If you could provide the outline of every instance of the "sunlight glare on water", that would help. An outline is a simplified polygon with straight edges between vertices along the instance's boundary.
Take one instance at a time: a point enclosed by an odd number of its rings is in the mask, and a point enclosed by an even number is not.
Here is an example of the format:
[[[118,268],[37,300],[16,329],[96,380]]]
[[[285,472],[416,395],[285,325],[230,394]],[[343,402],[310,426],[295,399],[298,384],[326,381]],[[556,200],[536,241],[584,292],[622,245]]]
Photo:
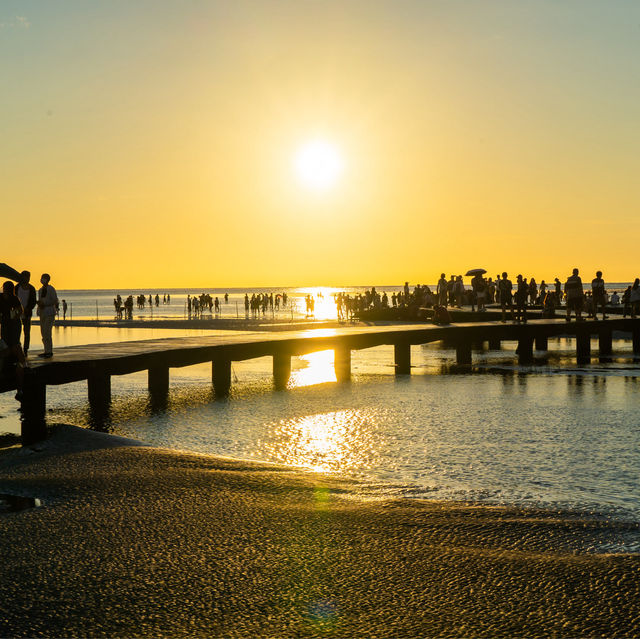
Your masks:
[[[630,341],[614,340],[614,360],[575,366],[575,342],[564,338],[549,341],[549,348],[532,366],[519,366],[514,353],[517,343],[505,342],[499,350],[475,349],[473,372],[455,370],[455,349],[439,344],[411,347],[412,375],[395,376],[393,346],[383,346],[351,352],[351,383],[336,383],[332,349],[293,358],[288,390],[274,390],[272,357],[234,362],[231,396],[218,402],[213,396],[210,363],[171,370],[170,392],[165,406],[157,408],[149,398],[147,372],[112,377],[112,399],[109,419],[101,428],[158,446],[267,461],[360,479],[368,487],[397,495],[581,510],[640,522],[640,435],[637,399],[640,386],[639,365],[632,352]],[[47,388],[48,422],[92,425],[86,381]],[[56,329],[54,344],[74,344],[172,336],[173,332],[115,329]],[[19,432],[18,413],[11,393],[0,396],[0,432]]]
[[[292,371],[289,383],[289,388],[301,387],[336,381],[336,376],[334,366],[334,353],[333,349],[306,354],[298,358],[295,365],[300,367],[293,370]]]
[[[267,426],[267,439],[258,443],[256,453],[289,465],[304,467],[320,472],[343,472],[366,470],[375,466],[382,441],[376,437],[375,418],[373,412],[358,410],[341,410],[321,413],[276,422]]]
[[[315,319],[324,320],[337,319],[337,310],[334,295],[342,289],[325,287],[310,287],[306,288],[296,289],[300,294],[313,296],[314,302],[314,306],[313,315]],[[304,304],[303,300],[298,302],[299,309]]]

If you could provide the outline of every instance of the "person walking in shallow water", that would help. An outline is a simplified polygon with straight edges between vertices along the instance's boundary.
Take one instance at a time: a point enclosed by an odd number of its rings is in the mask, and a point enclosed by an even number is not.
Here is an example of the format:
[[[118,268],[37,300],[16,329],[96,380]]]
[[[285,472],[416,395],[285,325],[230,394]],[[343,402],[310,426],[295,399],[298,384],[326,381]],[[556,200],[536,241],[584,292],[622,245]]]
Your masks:
[[[38,290],[38,314],[40,318],[40,325],[44,351],[39,357],[49,358],[53,356],[52,345],[52,330],[58,307],[58,299],[56,290],[50,283],[50,274],[44,273],[41,278],[42,287]]]

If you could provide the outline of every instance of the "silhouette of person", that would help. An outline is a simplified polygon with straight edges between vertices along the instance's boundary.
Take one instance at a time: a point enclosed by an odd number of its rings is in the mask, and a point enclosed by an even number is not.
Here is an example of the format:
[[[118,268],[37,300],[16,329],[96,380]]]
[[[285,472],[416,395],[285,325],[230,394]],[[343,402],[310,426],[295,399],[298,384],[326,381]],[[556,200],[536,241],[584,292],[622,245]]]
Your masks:
[[[512,283],[508,278],[507,272],[503,272],[501,278],[498,283],[498,288],[500,295],[500,301],[502,312],[502,323],[506,322],[506,308],[509,307],[511,314],[511,318],[514,319],[513,300],[513,287]]]
[[[597,270],[596,277],[592,281],[591,286],[592,290],[593,308],[593,315],[595,320],[597,317],[598,307],[601,307],[602,311],[603,320],[607,318],[606,313],[606,298],[605,283],[602,277],[602,272]]]
[[[579,270],[574,268],[571,276],[569,276],[565,284],[565,293],[567,301],[567,310],[566,321],[569,322],[571,317],[571,311],[574,311],[576,315],[576,321],[580,321],[584,303],[584,298],[582,281],[579,275]]]
[[[23,311],[22,320],[22,328],[24,337],[23,342],[23,350],[26,358],[30,344],[30,338],[32,314],[37,302],[37,296],[35,288],[30,283],[30,272],[25,270],[20,275],[20,279],[18,284],[15,288],[15,294],[18,298],[22,306]]]
[[[24,368],[27,366],[24,354],[20,344],[21,318],[23,314],[23,309],[19,299],[15,294],[14,284],[7,280],[3,285],[2,292],[0,295],[0,336],[9,349],[9,351],[17,363],[16,372],[17,400],[22,400],[22,391]]]
[[[55,288],[49,283],[51,278],[49,274],[45,273],[41,276],[41,282],[42,286],[38,292],[38,299],[37,303],[42,339],[44,347],[44,352],[38,355],[40,357],[49,358],[53,356],[52,347],[52,330],[59,302]]]

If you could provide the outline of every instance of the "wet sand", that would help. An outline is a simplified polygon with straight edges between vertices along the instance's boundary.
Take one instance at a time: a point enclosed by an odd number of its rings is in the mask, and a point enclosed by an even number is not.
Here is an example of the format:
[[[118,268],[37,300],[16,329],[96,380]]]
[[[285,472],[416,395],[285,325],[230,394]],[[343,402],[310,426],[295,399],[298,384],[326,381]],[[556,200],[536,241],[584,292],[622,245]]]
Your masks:
[[[151,448],[132,441],[61,425],[39,453],[13,448],[0,451],[0,492],[43,498],[43,507],[0,513],[2,557],[0,564],[0,637],[583,637],[640,637],[640,556],[591,553],[584,550],[638,530],[636,526],[559,513],[423,501],[360,499],[358,485],[276,466]]]

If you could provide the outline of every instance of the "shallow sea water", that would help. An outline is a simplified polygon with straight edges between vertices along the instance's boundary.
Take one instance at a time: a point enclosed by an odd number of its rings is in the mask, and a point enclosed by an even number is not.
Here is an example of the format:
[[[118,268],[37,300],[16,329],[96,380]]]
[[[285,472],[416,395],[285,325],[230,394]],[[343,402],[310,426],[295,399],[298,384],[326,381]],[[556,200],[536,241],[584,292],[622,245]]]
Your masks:
[[[454,351],[437,344],[412,347],[412,376],[395,377],[392,347],[380,347],[352,353],[352,383],[336,384],[331,350],[294,359],[289,389],[274,391],[270,357],[234,363],[231,397],[221,401],[213,398],[210,364],[171,370],[170,394],[166,406],[152,406],[147,393],[147,372],[112,378],[112,410],[104,429],[160,446],[291,465],[361,480],[362,496],[404,496],[574,510],[625,521],[640,522],[640,368],[625,340],[614,341],[614,361],[576,367],[573,340],[550,340],[549,352],[532,366],[517,366],[515,343],[505,342],[500,351],[475,351],[473,370],[456,368]],[[60,387],[48,387],[48,421],[91,425],[85,381]],[[57,345],[183,336],[185,331],[135,329],[57,328],[53,337]],[[20,432],[15,403],[10,394],[0,395],[0,431]],[[628,540],[627,550],[640,550],[640,540]]]

